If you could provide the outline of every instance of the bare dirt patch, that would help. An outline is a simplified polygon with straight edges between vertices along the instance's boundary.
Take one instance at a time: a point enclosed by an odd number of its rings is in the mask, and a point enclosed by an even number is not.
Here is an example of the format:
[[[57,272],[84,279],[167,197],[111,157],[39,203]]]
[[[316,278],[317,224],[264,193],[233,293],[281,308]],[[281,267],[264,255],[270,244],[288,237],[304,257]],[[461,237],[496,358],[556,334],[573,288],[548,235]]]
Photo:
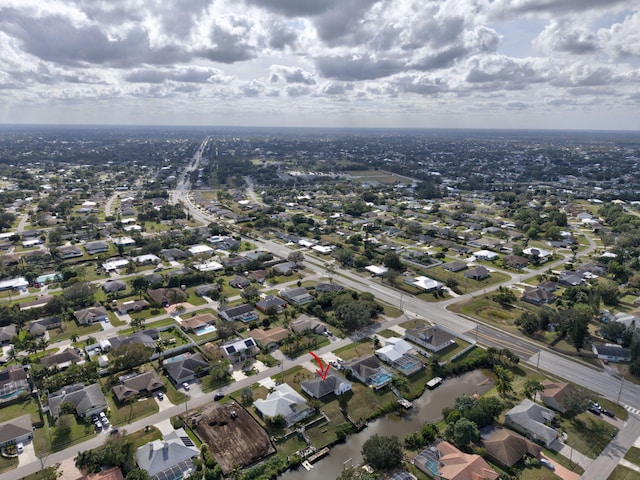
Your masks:
[[[274,453],[275,449],[267,433],[253,417],[240,406],[233,402],[228,404],[219,404],[211,405],[203,410],[200,414],[191,418],[196,422],[192,427],[202,441],[208,445],[216,460],[225,474],[229,474],[235,466],[246,467]]]

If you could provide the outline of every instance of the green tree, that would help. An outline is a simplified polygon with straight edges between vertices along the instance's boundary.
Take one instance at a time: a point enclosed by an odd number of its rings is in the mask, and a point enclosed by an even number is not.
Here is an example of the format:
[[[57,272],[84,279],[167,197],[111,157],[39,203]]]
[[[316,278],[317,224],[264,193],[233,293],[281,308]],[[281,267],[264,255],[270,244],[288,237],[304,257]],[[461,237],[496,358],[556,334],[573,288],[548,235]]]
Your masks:
[[[586,389],[572,385],[568,388],[564,390],[563,395],[560,397],[559,402],[562,407],[565,411],[563,415],[568,418],[573,418],[580,413],[585,411],[594,400],[594,396]]]
[[[500,286],[497,292],[493,294],[492,299],[496,302],[504,306],[510,305],[516,302],[517,299],[515,293],[510,289],[506,287]]]
[[[108,354],[110,361],[111,371],[116,372],[131,369],[147,362],[154,352],[154,348],[137,342],[126,343],[111,350]]]
[[[96,452],[92,450],[87,450],[85,451],[79,451],[77,456],[75,458],[75,465],[78,470],[84,474],[95,473],[99,472],[101,467],[101,460]]]
[[[129,471],[126,475],[126,480],[149,480],[150,478],[148,472],[142,469],[138,468]]]
[[[382,436],[374,434],[362,445],[362,454],[364,461],[376,470],[387,470],[395,468],[401,465],[403,457],[402,445],[397,436]]]
[[[533,399],[538,392],[544,391],[544,386],[537,380],[531,379],[526,381],[523,387],[523,393],[527,399]]]
[[[360,467],[350,467],[343,470],[340,475],[336,480],[376,480],[376,475],[368,472]]]
[[[395,270],[400,272],[404,270],[404,266],[400,259],[399,255],[394,252],[388,252],[384,255],[383,262],[384,266],[391,270]]]
[[[463,417],[459,419],[454,423],[448,424],[445,431],[445,436],[455,445],[460,448],[465,448],[470,444],[479,440],[480,434],[477,425],[469,419]]]
[[[493,368],[496,378],[495,383],[496,389],[501,396],[507,396],[513,392],[513,377],[511,373],[506,369],[496,364]]]

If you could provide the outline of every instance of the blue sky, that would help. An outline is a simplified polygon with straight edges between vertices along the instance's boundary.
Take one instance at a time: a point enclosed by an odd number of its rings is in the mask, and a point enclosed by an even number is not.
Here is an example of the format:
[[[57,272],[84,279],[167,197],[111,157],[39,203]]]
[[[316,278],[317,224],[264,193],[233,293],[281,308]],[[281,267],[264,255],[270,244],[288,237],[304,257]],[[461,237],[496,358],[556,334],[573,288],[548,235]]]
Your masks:
[[[0,123],[57,123],[306,126],[346,127],[640,129],[640,5],[635,0],[5,0],[0,4]]]

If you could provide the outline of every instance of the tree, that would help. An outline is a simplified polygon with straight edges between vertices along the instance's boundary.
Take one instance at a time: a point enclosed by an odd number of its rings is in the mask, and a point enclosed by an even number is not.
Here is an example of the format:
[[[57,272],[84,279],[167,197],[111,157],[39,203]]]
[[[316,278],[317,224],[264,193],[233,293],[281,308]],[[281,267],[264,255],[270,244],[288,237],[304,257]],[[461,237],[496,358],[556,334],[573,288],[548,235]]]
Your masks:
[[[563,311],[561,328],[569,337],[576,350],[579,351],[583,348],[588,334],[588,326],[593,314],[592,309],[589,305],[583,304],[576,304],[573,307]]]
[[[93,296],[94,292],[93,288],[90,283],[84,282],[77,282],[64,289],[62,295],[63,297],[74,305],[87,305],[93,302]]]
[[[386,470],[395,468],[401,465],[403,457],[402,445],[397,436],[382,436],[374,434],[362,445],[362,454],[364,461],[376,470]]]
[[[578,414],[586,410],[593,401],[594,399],[593,395],[587,390],[581,387],[572,385],[565,389],[562,396],[560,397],[559,402],[561,406],[565,411],[563,415],[568,418],[573,418]]]
[[[501,396],[507,396],[513,392],[513,377],[511,373],[506,369],[496,364],[493,368],[496,378],[495,384],[498,392]]]
[[[241,392],[241,400],[244,406],[245,405],[249,405],[254,402],[253,401],[253,392],[250,386],[246,386],[248,387],[243,388]]]
[[[137,342],[133,342],[131,343],[123,344],[111,350],[108,354],[110,360],[111,370],[114,372],[131,369],[142,364],[146,363],[154,352],[154,348]]]
[[[259,297],[259,293],[258,288],[254,285],[249,285],[242,290],[241,295],[242,298],[251,303],[255,302]]]
[[[618,285],[614,282],[610,280],[604,279],[600,279],[597,287],[600,293],[603,302],[607,305],[613,306],[618,304],[618,293],[619,295]]]
[[[544,391],[544,386],[540,382],[536,380],[531,379],[526,381],[523,388],[523,392],[526,398],[531,399],[535,398],[535,395],[539,392]]]
[[[348,248],[340,248],[335,251],[334,255],[336,259],[341,265],[345,266],[349,266],[353,264],[355,253],[352,249]]]
[[[88,450],[84,451],[79,451],[75,459],[75,465],[77,469],[81,472],[85,474],[91,473],[95,473],[99,472],[101,467],[99,458],[97,454],[92,450]]]
[[[399,255],[394,252],[388,252],[384,255],[383,262],[384,266],[391,270],[402,271],[404,270],[404,266],[400,259]]]
[[[539,329],[540,325],[538,317],[535,313],[526,311],[521,314],[520,318],[516,320],[515,324],[522,329],[524,333],[530,336],[534,335]]]
[[[350,467],[343,470],[340,475],[336,480],[376,480],[376,475],[368,472],[362,468],[356,467]]]
[[[303,265],[305,257],[304,258],[304,253],[301,251],[295,251],[293,252],[292,252],[288,255],[287,260],[294,263],[299,267]]]
[[[449,423],[446,428],[445,435],[453,444],[460,448],[466,448],[470,443],[479,441],[480,435],[477,425],[472,421],[464,417],[459,419],[454,423]]]
[[[149,480],[150,478],[148,472],[142,469],[136,468],[137,469],[130,470],[126,475],[126,480]]]
[[[504,306],[506,306],[515,303],[517,299],[515,293],[510,289],[506,287],[500,286],[497,292],[493,295],[492,299],[496,302]]]

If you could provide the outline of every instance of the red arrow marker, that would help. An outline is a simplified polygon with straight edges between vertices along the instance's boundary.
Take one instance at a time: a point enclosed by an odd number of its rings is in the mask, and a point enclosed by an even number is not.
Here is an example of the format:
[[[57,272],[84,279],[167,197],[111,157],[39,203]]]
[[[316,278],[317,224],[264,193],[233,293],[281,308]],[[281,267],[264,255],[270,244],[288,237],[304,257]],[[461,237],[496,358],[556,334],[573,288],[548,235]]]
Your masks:
[[[330,366],[327,363],[326,368],[325,368],[322,361],[315,353],[311,352],[309,352],[314,358],[318,363],[320,369],[316,369],[316,373],[321,377],[323,381],[327,379],[326,378],[328,374]]]

